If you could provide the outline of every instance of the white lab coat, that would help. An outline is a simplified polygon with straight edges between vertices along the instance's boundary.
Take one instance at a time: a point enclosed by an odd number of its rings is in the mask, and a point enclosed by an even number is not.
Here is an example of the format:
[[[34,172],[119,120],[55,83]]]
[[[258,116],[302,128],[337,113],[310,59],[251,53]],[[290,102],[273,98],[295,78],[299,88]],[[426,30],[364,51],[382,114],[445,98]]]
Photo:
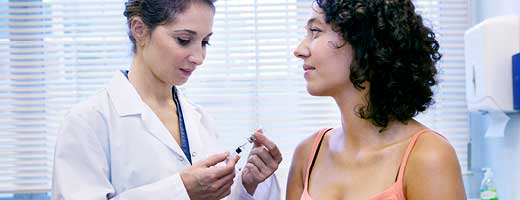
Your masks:
[[[142,101],[137,92],[128,80],[121,72],[117,72],[107,87],[85,101],[73,107],[67,115],[58,133],[55,150],[52,194],[53,200],[72,199],[90,200],[115,199],[136,200],[189,199],[179,173],[190,165],[179,145],[174,140],[154,112]],[[183,113],[193,163],[204,159],[218,152],[216,147],[217,137],[212,121],[208,115],[201,107],[190,102],[178,91],[179,100]],[[273,175],[257,187],[254,199],[280,199],[280,189],[276,177]],[[252,199],[241,184],[240,175],[237,170],[231,195],[227,199]]]

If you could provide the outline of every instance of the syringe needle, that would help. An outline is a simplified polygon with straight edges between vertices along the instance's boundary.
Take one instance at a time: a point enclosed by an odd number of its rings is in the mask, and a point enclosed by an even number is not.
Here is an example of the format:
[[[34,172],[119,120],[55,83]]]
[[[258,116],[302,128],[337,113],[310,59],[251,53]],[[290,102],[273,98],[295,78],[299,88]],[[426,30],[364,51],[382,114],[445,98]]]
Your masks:
[[[243,147],[249,143],[250,142],[246,142],[244,143],[237,148],[241,148],[240,149]]]

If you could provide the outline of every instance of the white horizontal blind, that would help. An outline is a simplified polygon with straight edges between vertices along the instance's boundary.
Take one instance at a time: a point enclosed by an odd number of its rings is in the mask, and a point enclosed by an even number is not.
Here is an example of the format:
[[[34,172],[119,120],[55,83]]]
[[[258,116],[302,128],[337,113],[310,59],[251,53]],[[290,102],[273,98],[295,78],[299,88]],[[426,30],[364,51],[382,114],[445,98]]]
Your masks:
[[[465,85],[464,42],[463,37],[469,23],[469,4],[467,0],[416,0],[415,4],[418,11],[423,17],[426,25],[433,28],[440,43],[440,52],[444,55],[438,65],[439,73],[439,84],[435,89],[435,104],[428,112],[418,117],[419,120],[445,136],[455,148],[463,173],[467,173],[468,167],[468,158],[469,126],[465,97]]]
[[[311,1],[291,0],[219,0],[216,4],[217,12],[215,19],[214,30],[215,34],[212,39],[212,45],[208,50],[207,59],[203,66],[198,69],[196,76],[191,79],[187,85],[186,90],[191,99],[203,105],[216,119],[222,146],[222,150],[231,150],[238,145],[259,126],[263,127],[267,136],[277,143],[282,152],[284,159],[279,169],[280,181],[284,188],[293,153],[297,144],[314,132],[323,127],[337,126],[340,122],[339,112],[331,98],[319,97],[312,97],[307,93],[303,76],[302,61],[293,55],[293,51],[305,33],[304,24],[308,18],[311,8]],[[248,159],[241,159],[240,166]],[[248,156],[246,151],[242,157]]]
[[[74,104],[100,89],[109,79],[115,70],[128,67],[131,60],[129,48],[129,41],[126,35],[126,20],[122,14],[124,6],[123,1],[79,1],[5,0],[0,2],[0,193],[28,193],[49,191],[50,187],[53,151],[56,132],[66,111]]]
[[[278,144],[284,154],[284,160],[278,172],[284,185],[294,149],[298,143],[320,128],[324,127],[339,126],[340,115],[334,103],[330,98],[311,97],[307,94],[300,60],[294,57],[292,52],[304,34],[304,27],[313,2],[309,0],[261,1],[249,0],[233,1],[217,1],[217,14],[215,20],[213,46],[208,52],[208,59],[204,65],[191,80],[187,89],[191,98],[204,105],[216,118],[224,150],[230,150],[239,143],[259,125],[266,129],[266,134]],[[466,0],[419,0],[414,2],[418,12],[424,16],[426,25],[433,28],[441,45],[441,52],[444,56],[438,66],[440,70],[439,86],[435,88],[437,103],[428,112],[418,117],[419,120],[446,136],[456,149],[463,171],[467,171],[467,144],[469,139],[464,86],[463,34],[468,22]]]
[[[70,106],[90,95],[105,85],[115,70],[126,68],[130,65],[131,59],[125,19],[123,15],[123,0],[90,1],[86,0],[55,1],[49,0],[0,0],[0,193],[49,191],[50,186],[53,143],[62,117]],[[280,169],[280,183],[284,188],[287,172],[295,146],[306,137],[321,127],[338,126],[340,117],[335,105],[330,98],[312,97],[306,93],[301,61],[291,54],[304,33],[304,25],[310,11],[311,0],[219,0],[216,4],[217,11],[213,29],[215,33],[210,42],[206,60],[186,85],[180,87],[190,99],[202,105],[215,118],[223,150],[230,150],[240,144],[256,127],[261,126],[266,130],[266,134],[276,142],[283,152],[284,160]],[[416,1],[418,8],[429,20],[439,36],[444,57],[439,66],[442,70],[441,84],[437,89],[437,105],[421,118],[427,124],[446,135],[456,148],[462,163],[466,163],[467,123],[464,100],[463,48],[462,33],[466,26],[467,16],[467,2],[463,0]]]

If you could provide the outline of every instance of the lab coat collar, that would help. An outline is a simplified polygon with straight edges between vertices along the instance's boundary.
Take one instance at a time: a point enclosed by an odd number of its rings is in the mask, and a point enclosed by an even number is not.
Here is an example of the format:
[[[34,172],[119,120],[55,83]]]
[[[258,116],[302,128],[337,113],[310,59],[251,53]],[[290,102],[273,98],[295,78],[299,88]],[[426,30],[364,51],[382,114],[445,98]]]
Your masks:
[[[114,106],[120,117],[140,114],[145,126],[148,130],[148,132],[181,157],[187,159],[182,150],[172,137],[164,125],[156,115],[141,99],[139,95],[133,86],[122,72],[118,72],[114,76],[107,89],[109,95]],[[190,151],[193,153],[201,150],[202,146],[201,144],[202,138],[200,138],[200,128],[204,125],[202,121],[202,109],[197,105],[192,103],[182,94],[180,90],[177,90],[178,99],[182,110],[185,124],[187,131],[190,147]],[[198,161],[199,157],[193,158],[192,155],[192,162]]]
[[[143,106],[145,106],[139,95],[133,86],[125,76],[122,71],[117,71],[114,75],[107,88],[107,91],[112,103],[120,117],[128,116],[132,115],[141,114]]]
[[[192,156],[192,163],[198,161],[199,158],[194,156],[194,152],[200,152],[201,148],[202,148],[200,134],[200,129],[203,125],[201,121],[201,112],[199,107],[195,105],[190,102],[177,90],[177,92],[183,115],[186,129],[190,146],[190,153]],[[186,156],[179,145],[174,140],[169,132],[164,125],[153,111],[146,105],[145,106],[144,111],[141,116],[144,123],[150,134],[151,134],[159,140],[170,149],[177,154],[177,156],[188,163]]]

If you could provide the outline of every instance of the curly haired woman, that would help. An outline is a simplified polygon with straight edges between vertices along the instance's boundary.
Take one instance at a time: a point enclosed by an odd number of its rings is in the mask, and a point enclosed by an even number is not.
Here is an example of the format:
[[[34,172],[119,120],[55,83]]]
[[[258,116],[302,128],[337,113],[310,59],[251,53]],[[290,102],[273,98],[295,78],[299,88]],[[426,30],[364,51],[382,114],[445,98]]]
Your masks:
[[[313,5],[312,14],[306,25],[307,35],[293,53],[304,61],[304,76],[307,83],[307,91],[313,96],[329,96],[334,99],[341,113],[341,127],[322,129],[305,140],[298,146],[294,154],[287,187],[287,199],[301,199],[396,200],[413,199],[430,200],[466,200],[460,168],[454,149],[444,137],[412,118],[426,109],[433,103],[431,87],[437,83],[435,77],[437,73],[435,65],[440,59],[439,45],[432,30],[424,26],[421,16],[417,14],[411,0],[317,0]]]

